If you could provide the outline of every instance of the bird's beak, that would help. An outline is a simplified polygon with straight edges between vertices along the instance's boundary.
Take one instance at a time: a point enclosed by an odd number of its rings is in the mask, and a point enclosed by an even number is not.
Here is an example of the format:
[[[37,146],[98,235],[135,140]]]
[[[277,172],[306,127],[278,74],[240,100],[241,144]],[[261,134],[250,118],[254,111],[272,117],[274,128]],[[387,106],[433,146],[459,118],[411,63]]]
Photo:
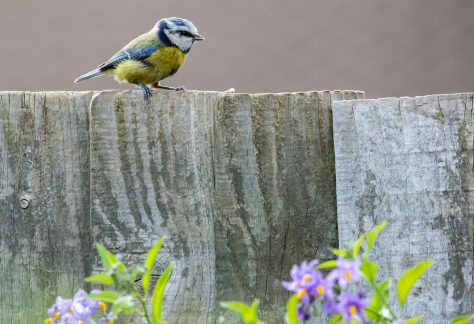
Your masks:
[[[202,36],[198,34],[194,35],[194,40],[199,41],[204,40],[206,39]]]

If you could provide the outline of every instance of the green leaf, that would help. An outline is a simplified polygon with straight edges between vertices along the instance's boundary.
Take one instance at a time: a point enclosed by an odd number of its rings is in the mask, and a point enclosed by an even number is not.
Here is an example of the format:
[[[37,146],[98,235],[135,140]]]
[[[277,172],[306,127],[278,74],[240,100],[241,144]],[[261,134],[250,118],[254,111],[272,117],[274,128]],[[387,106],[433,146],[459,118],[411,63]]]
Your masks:
[[[144,268],[141,266],[134,266],[131,270],[131,276],[130,280],[134,282],[135,282],[138,277],[142,277],[145,273],[145,268]]]
[[[391,286],[391,282],[388,280],[384,280],[386,281],[381,282],[374,291],[374,295],[371,301],[369,306],[365,310],[368,317],[375,323],[377,323],[381,321],[383,317],[379,314],[384,313],[384,310],[388,312],[388,308],[387,307],[391,306],[385,304],[389,301]]]
[[[335,260],[331,260],[322,263],[317,266],[317,269],[326,269],[333,268],[337,267],[337,261]]]
[[[247,323],[250,324],[265,324],[259,320],[258,315],[258,311],[259,303],[260,303],[259,299],[254,299],[254,300],[251,305],[251,315],[252,313],[251,319],[254,321]]]
[[[93,275],[86,278],[85,279],[86,282],[90,282],[99,284],[108,285],[113,285],[114,283],[113,277],[108,274],[104,273],[98,273],[100,274]]]
[[[114,291],[99,291],[101,292],[93,293],[89,294],[88,296],[92,299],[98,300],[101,301],[112,304],[113,303],[119,298],[120,298],[120,294]]]
[[[432,264],[432,261],[422,261],[415,266],[407,270],[400,278],[397,284],[397,292],[399,302],[402,308],[405,303],[411,289],[416,282]]]
[[[220,302],[221,307],[225,308],[229,310],[233,311],[239,315],[245,324],[263,324],[258,317],[258,312],[259,300],[256,298],[250,306],[244,303],[238,302]]]
[[[371,251],[371,247],[372,248],[376,238],[382,229],[386,226],[387,222],[385,221],[384,221],[378,225],[368,232],[367,249],[368,249],[367,253],[369,253]]]
[[[142,279],[142,284],[146,295],[148,294],[149,284],[151,275],[156,258],[157,255],[160,250],[164,240],[167,238],[163,237],[154,245],[154,246],[149,252],[146,259],[145,264],[145,272]]]
[[[171,274],[174,264],[170,263],[167,267],[163,273],[159,278],[156,284],[153,292],[151,306],[152,304],[152,317],[154,323],[160,323],[161,319],[162,306],[164,294],[165,289]]]
[[[288,300],[287,305],[286,318],[286,322],[289,324],[298,324],[299,322],[297,315],[298,296],[295,294]]]
[[[235,312],[239,314],[239,315],[245,313],[249,312],[250,308],[247,304],[240,302],[221,302],[220,305],[222,307]]]
[[[474,314],[470,315],[465,315],[459,316],[451,320],[450,324],[466,324],[470,322],[472,320],[474,320]]]
[[[115,264],[120,262],[120,260],[113,254],[109,251],[102,245],[98,243],[96,243],[96,247],[101,258],[102,262],[103,265],[106,270],[110,270]]]
[[[329,250],[331,251],[331,252],[337,256],[347,257],[345,256],[347,256],[347,252],[345,251],[333,248]]]
[[[364,308],[364,312],[368,319],[372,320],[373,323],[377,323],[382,322],[382,320],[384,317],[380,314],[380,310],[376,310],[371,308],[371,306]]]
[[[365,233],[363,233],[354,244],[353,247],[353,256],[355,257],[359,256],[360,252],[360,250],[361,246],[365,239],[367,234]]]
[[[135,309],[134,301],[132,296],[122,296],[118,298],[117,298],[112,305],[111,311],[113,315],[117,316],[120,312],[130,313],[134,311]]]
[[[422,318],[423,320],[423,316],[416,316],[418,317],[414,317],[405,321],[404,324],[413,324],[421,320]]]
[[[360,269],[367,281],[374,285],[376,284],[376,278],[378,269],[378,265],[372,262],[365,257],[361,258],[363,259]]]
[[[342,318],[342,314],[338,314],[334,315],[329,321],[328,324],[334,324],[339,323],[339,322]]]
[[[381,296],[380,297],[387,302],[390,296],[391,285],[391,281],[389,280],[385,280],[379,284],[378,287],[376,294]]]

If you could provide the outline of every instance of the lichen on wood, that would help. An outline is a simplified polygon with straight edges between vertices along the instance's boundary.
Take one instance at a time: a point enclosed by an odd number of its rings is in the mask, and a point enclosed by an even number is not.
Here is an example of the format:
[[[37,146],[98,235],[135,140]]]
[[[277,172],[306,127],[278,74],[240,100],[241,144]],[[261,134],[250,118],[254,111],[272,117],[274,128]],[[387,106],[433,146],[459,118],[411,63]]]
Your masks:
[[[434,260],[434,264],[416,285],[407,303],[407,316],[424,315],[427,323],[442,324],[461,314],[472,313],[473,289],[472,279],[473,265],[473,204],[474,200],[473,145],[473,102],[474,94],[437,95],[409,98],[390,98],[373,100],[339,101],[334,104],[334,137],[336,160],[338,224],[341,245],[347,245],[364,231],[385,219],[389,222],[380,236],[373,251],[374,260],[381,265],[380,278],[398,277],[408,268],[423,260]]]
[[[364,93],[348,91],[250,95],[195,91],[177,92],[156,92],[149,103],[144,102],[139,92],[0,92],[0,323],[40,323],[56,296],[70,297],[79,287],[85,287],[83,278],[100,269],[93,241],[99,241],[129,264],[141,262],[154,242],[163,235],[168,237],[154,271],[158,276],[169,261],[175,261],[175,267],[166,291],[165,314],[170,323],[214,323],[222,312],[219,301],[262,299],[262,317],[270,322],[280,321],[287,296],[279,282],[287,277],[291,265],[304,259],[327,258],[327,246],[337,244],[336,209],[331,114],[333,100],[361,98]]]

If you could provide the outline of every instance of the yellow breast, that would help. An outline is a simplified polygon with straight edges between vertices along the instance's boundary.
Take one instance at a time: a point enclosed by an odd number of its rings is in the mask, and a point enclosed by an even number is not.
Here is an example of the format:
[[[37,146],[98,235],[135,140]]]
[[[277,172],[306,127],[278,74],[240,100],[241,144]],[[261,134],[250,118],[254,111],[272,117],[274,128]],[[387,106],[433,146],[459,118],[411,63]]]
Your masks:
[[[159,80],[163,79],[176,73],[181,66],[185,62],[186,54],[179,49],[175,47],[165,47],[158,50],[145,60],[148,64],[149,63],[154,66],[157,73],[161,76]]]
[[[114,73],[117,80],[137,84],[152,84],[157,82],[176,73],[183,63],[185,62],[186,54],[176,47],[163,47],[156,51],[142,62],[129,60],[119,63],[116,67]]]

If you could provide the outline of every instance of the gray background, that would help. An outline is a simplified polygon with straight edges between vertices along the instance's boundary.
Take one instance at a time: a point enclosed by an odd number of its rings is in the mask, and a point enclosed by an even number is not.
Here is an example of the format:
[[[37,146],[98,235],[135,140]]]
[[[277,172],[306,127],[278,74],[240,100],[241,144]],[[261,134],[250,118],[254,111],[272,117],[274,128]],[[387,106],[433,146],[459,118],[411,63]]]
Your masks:
[[[325,0],[252,0],[186,0],[180,1],[154,0],[42,0],[0,0],[0,90],[84,90],[89,89],[132,88],[128,85],[118,85],[108,76],[75,85],[72,81],[79,75],[95,67],[136,36],[150,29],[159,18],[178,15],[192,20],[207,40],[196,45],[191,52],[187,62],[177,75],[163,83],[170,85],[185,85],[188,89],[223,90],[233,87],[240,92],[263,92],[296,91],[319,89],[355,89],[367,91],[367,97],[424,95],[422,94],[472,91],[474,82],[474,0]]]

